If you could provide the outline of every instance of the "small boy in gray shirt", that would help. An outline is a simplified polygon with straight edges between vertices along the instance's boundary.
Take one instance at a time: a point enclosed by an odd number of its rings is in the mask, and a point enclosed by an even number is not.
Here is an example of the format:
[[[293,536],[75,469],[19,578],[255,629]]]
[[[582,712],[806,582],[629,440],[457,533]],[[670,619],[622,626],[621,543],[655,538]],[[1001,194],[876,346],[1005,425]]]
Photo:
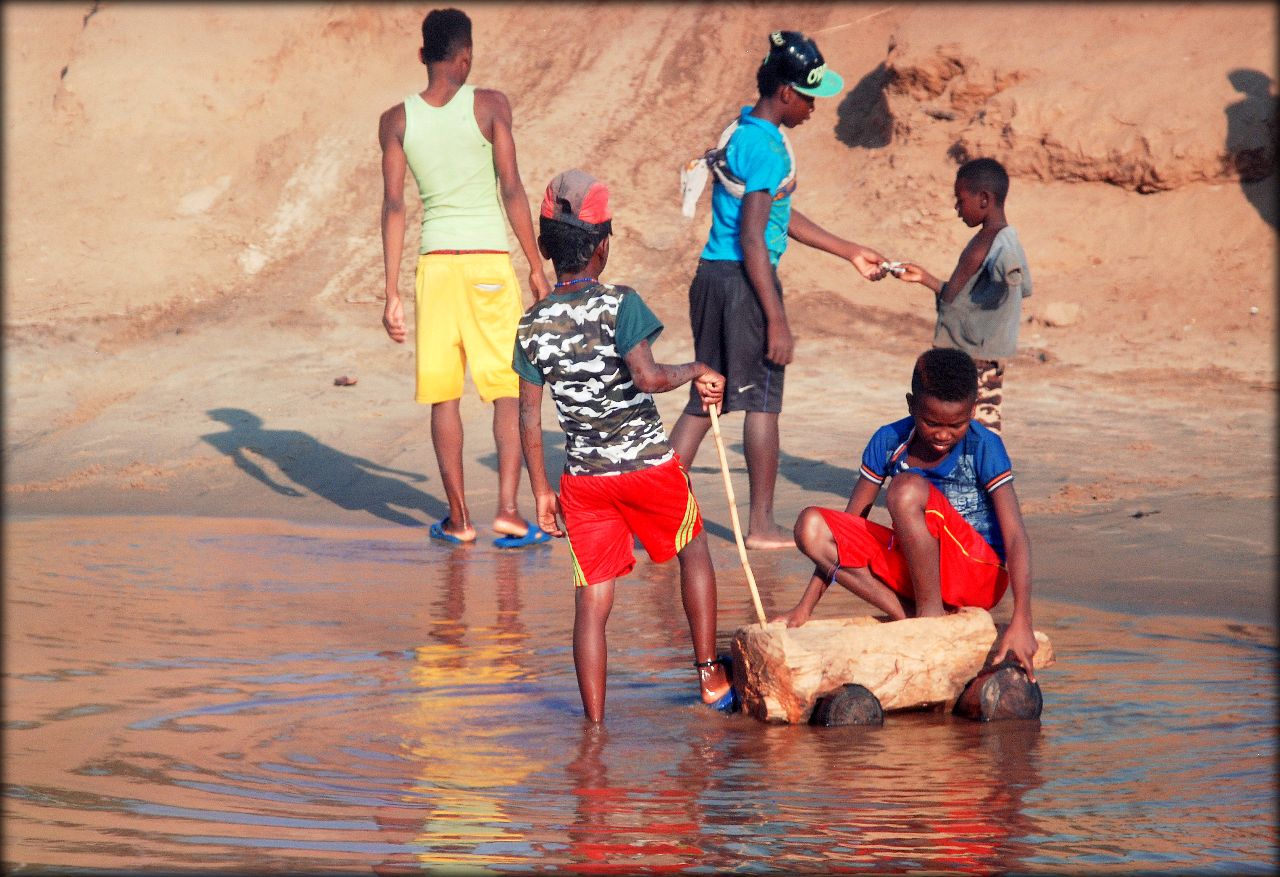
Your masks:
[[[1000,432],[1004,372],[1007,360],[1015,354],[1022,299],[1031,295],[1032,285],[1027,260],[1014,228],[1007,223],[1004,208],[1010,177],[998,160],[979,158],[964,163],[957,171],[954,187],[956,211],[968,227],[981,227],[963,250],[949,280],[943,283],[917,264],[906,262],[889,267],[900,280],[922,284],[936,293],[937,315],[933,345],[963,350],[976,361],[979,389],[974,419],[990,429]]]

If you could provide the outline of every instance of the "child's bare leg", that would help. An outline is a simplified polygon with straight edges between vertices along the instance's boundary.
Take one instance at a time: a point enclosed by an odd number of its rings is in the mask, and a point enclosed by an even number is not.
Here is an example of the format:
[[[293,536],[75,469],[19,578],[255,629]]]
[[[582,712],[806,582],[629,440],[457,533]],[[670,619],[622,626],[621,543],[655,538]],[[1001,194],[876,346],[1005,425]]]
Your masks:
[[[670,442],[686,471],[691,470],[693,462],[701,443],[710,427],[710,416],[699,416],[686,413],[682,413],[671,431]]]
[[[749,411],[744,416],[744,448],[748,472],[749,504],[748,532],[744,542],[748,549],[768,549],[789,548],[795,544],[792,535],[774,521],[774,499],[780,452],[779,437],[779,417],[778,413]]]
[[[808,620],[835,573],[835,580],[858,597],[887,613],[893,619],[905,618],[905,611],[901,601],[895,593],[872,575],[867,568],[845,568],[835,569],[838,562],[838,551],[835,540],[825,519],[817,507],[808,507],[799,515],[794,530],[796,544],[805,555],[815,562],[815,571],[796,607],[772,620],[786,622],[788,627],[799,627]]]
[[[817,507],[807,507],[799,515],[793,529],[795,543],[802,553],[815,562],[816,568],[799,601],[790,611],[770,620],[774,622],[783,621],[789,627],[798,627],[807,622],[830,582],[831,573],[838,562],[838,553],[835,540],[825,520]]]
[[[886,505],[892,518],[895,535],[900,543],[910,571],[918,618],[945,615],[941,594],[938,541],[929,531],[925,518],[930,486],[926,479],[913,473],[902,473],[894,477],[886,496]]]
[[[465,497],[463,470],[463,426],[460,413],[460,400],[455,399],[431,404],[431,434],[440,474],[448,505],[450,526],[445,531],[466,541],[475,540],[475,532],[471,523]]]
[[[610,579],[603,582],[576,588],[573,645],[574,664],[585,714],[591,722],[603,721],[606,684],[607,658],[606,623],[612,607],[615,580]]]
[[[836,581],[855,595],[886,613],[891,620],[900,620],[908,617],[906,603],[890,588],[874,576],[866,566],[856,568],[840,568],[836,574]]]
[[[716,658],[717,595],[714,571],[704,531],[700,533],[677,554],[680,566],[682,602],[689,623],[696,663],[703,664]],[[729,686],[723,666],[717,663],[709,667],[699,667],[702,700],[712,704],[725,694]]]
[[[520,474],[523,461],[519,437],[518,398],[500,398],[493,401],[493,434],[498,461],[498,501],[493,523],[493,530],[503,535],[524,536],[529,525],[520,514],[517,497],[520,483]]]

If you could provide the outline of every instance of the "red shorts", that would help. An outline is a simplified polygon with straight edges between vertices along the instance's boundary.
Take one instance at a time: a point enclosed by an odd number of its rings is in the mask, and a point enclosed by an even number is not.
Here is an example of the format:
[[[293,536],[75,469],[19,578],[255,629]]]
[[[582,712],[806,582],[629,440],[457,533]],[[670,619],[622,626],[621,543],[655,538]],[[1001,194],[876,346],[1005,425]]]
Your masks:
[[[974,606],[989,610],[1000,601],[1007,587],[1007,571],[994,550],[951,505],[939,490],[931,486],[925,516],[929,531],[938,541],[942,600],[948,607]],[[891,529],[846,512],[823,508],[819,510],[835,538],[839,566],[850,568],[868,567],[873,575],[900,596],[914,600],[914,591],[906,558]]]
[[[575,586],[581,587],[626,575],[635,566],[632,535],[638,539],[654,562],[661,563],[671,559],[702,531],[703,522],[688,477],[676,457],[666,463],[616,475],[561,475],[560,503],[572,555]]]

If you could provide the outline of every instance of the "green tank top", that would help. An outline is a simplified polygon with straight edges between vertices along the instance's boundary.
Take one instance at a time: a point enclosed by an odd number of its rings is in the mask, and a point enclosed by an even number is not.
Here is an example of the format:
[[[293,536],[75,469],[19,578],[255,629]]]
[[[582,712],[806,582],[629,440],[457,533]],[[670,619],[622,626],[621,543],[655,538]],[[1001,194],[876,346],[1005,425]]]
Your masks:
[[[484,137],[475,119],[473,86],[464,84],[444,107],[432,107],[416,93],[404,100],[406,116],[404,148],[409,167],[417,183],[423,207],[419,253],[445,249],[510,251],[498,191],[492,144]]]

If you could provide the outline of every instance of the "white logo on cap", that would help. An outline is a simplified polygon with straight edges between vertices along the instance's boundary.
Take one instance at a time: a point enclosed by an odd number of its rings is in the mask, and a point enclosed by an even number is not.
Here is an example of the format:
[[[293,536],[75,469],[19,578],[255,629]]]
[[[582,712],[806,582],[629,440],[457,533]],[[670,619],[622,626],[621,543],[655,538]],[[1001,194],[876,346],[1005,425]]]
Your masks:
[[[820,84],[823,78],[826,68],[825,63],[809,71],[807,75],[807,81],[809,86],[816,86]]]
[[[781,31],[775,31],[769,36],[774,45],[779,47],[783,46],[785,41]]]

